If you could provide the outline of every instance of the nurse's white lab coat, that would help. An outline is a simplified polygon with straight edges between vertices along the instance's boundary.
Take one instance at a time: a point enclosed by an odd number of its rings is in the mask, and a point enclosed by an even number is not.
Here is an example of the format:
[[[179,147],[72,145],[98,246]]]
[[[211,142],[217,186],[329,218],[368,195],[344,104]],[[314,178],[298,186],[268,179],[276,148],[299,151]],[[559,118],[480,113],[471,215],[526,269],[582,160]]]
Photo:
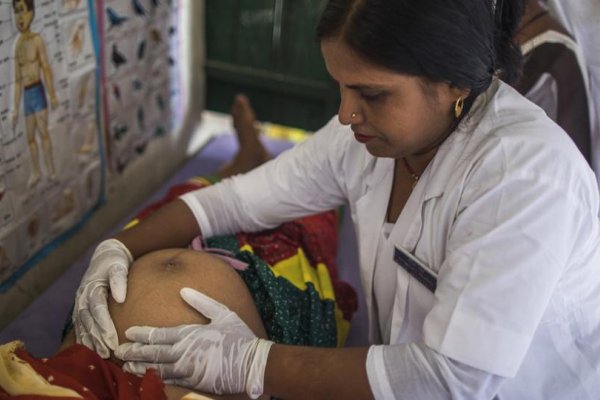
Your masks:
[[[598,218],[598,194],[595,177],[569,137],[538,108],[505,84],[495,80],[487,92],[480,96],[457,130],[444,142],[421,177],[383,247],[378,247],[392,185],[394,160],[373,157],[354,139],[351,130],[333,119],[311,139],[248,174],[231,179],[213,190],[237,199],[237,209],[217,221],[200,192],[182,196],[196,216],[205,236],[236,230],[265,229],[299,216],[333,208],[348,200],[358,239],[362,285],[369,311],[370,337],[374,343],[386,338],[384,344],[421,342],[443,355],[464,364],[508,378],[500,388],[499,399],[597,399],[600,394],[600,228]],[[397,245],[409,251],[437,274],[437,288],[433,294],[393,261],[393,247]],[[392,295],[393,307],[390,315],[375,314],[373,277],[375,268],[390,268],[397,283]],[[369,371],[369,376],[378,375],[378,382],[370,382],[375,393],[389,399],[403,387],[394,387],[393,365],[386,365],[380,352],[380,361],[368,365],[386,366],[379,371]],[[379,319],[390,319],[388,332],[379,332]]]

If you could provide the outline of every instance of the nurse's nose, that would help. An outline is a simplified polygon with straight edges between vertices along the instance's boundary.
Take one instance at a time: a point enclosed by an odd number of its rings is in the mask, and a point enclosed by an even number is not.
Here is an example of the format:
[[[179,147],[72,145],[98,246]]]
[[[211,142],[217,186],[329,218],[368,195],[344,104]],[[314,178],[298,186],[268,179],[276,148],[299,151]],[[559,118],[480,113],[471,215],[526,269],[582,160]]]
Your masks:
[[[363,115],[361,111],[360,104],[354,97],[355,97],[353,93],[349,93],[349,89],[341,89],[341,96],[340,104],[338,112],[338,116],[339,122],[343,125],[357,124],[362,122],[363,118]]]

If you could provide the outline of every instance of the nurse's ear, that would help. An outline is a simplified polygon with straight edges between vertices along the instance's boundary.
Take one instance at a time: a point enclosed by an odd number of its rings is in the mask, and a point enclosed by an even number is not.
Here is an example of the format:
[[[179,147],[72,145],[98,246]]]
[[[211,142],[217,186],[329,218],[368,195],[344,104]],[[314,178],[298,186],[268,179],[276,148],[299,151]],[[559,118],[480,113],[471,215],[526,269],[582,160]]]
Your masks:
[[[454,100],[455,101],[459,98],[465,99],[470,95],[471,91],[470,89],[466,88],[462,88],[457,86],[451,82],[448,82],[447,85],[449,98]]]
[[[441,108],[448,110],[457,120],[463,113],[463,106],[465,101],[471,93],[470,89],[461,88],[449,82],[439,82],[434,84],[435,88],[435,96]]]

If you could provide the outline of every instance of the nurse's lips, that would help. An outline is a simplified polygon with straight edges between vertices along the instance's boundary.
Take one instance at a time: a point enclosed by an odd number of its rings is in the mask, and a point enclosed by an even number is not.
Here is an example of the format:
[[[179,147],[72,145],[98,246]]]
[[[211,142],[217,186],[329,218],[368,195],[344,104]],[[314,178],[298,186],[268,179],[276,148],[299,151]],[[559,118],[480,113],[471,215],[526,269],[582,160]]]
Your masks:
[[[366,143],[375,138],[374,136],[363,135],[357,132],[354,132],[355,139],[359,142],[362,143]]]

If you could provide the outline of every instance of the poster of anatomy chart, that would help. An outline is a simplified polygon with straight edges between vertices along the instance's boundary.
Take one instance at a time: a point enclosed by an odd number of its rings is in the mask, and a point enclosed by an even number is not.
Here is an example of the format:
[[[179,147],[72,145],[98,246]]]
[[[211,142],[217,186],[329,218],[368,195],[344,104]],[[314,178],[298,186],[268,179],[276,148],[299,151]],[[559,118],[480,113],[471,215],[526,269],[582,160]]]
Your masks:
[[[182,114],[179,74],[179,52],[178,33],[180,14],[180,4],[178,0],[105,0],[98,3],[102,43],[102,67],[106,129],[110,165],[113,171],[121,172],[131,160],[143,152],[149,140],[170,132],[181,122]]]
[[[90,27],[87,0],[17,0],[0,2],[0,287],[0,291],[6,289],[28,266],[32,265],[40,251],[73,227],[99,202],[101,185],[101,166],[96,111],[96,61]]]

